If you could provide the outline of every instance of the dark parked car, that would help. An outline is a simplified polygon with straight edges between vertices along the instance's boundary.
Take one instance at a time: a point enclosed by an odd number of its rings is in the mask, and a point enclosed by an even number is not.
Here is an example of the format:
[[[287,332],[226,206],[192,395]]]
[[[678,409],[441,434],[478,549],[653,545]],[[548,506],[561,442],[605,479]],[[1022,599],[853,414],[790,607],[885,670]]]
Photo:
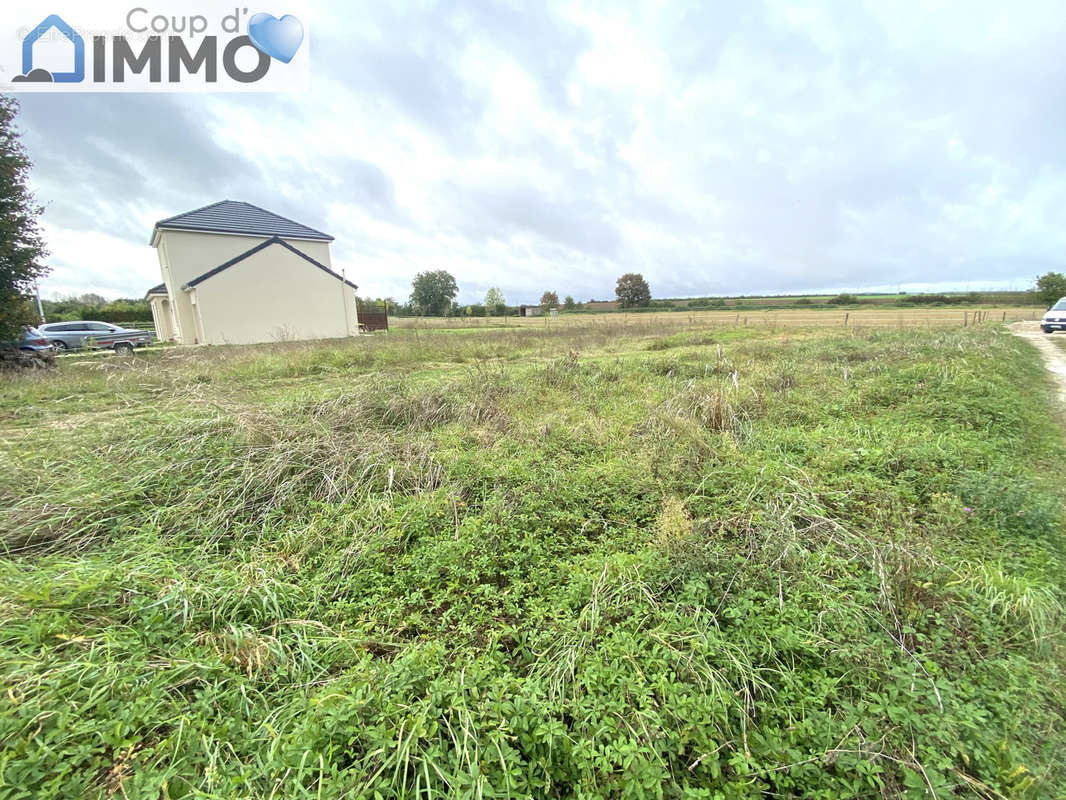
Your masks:
[[[134,329],[128,329],[112,324],[95,321],[52,322],[40,326],[40,330],[59,352],[84,348],[95,349],[113,348],[117,353],[132,353],[134,348],[149,345],[153,337],[150,332]]]
[[[1044,333],[1052,333],[1058,330],[1066,330],[1066,297],[1059,300],[1053,307],[1046,312],[1041,321],[1041,327]]]

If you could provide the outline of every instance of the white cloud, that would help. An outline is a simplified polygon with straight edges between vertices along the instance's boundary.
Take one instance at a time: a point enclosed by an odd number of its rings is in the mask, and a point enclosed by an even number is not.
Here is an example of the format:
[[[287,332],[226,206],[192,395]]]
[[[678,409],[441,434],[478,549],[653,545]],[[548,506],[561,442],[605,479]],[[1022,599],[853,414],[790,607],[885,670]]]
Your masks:
[[[53,254],[47,261],[53,270],[41,284],[42,294],[49,297],[91,292],[105,296],[141,296],[152,286],[160,282],[159,266],[153,249],[147,246],[147,240],[140,242],[129,242],[103,232],[68,230],[45,224],[44,232]]]
[[[155,253],[147,244],[153,220],[224,198],[248,200],[334,234],[334,260],[369,294],[405,297],[415,272],[443,267],[456,275],[464,302],[480,299],[488,286],[500,285],[511,302],[535,301],[546,288],[581,298],[610,296],[618,273],[641,270],[659,295],[915,286],[974,288],[1026,285],[1037,272],[1066,268],[1066,151],[1061,147],[1066,120],[1066,19],[1054,1],[1006,7],[990,0],[931,4],[742,2],[605,4],[557,1],[521,9],[506,3],[318,4],[311,20],[313,89],[300,96],[192,96],[26,97],[22,116],[55,269],[43,290],[138,296],[159,280]]]

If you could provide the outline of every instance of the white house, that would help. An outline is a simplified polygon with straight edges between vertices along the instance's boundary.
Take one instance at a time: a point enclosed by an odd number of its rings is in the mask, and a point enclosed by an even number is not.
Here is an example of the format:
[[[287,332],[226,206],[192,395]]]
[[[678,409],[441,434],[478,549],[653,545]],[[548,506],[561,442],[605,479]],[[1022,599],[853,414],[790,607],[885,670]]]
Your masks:
[[[226,200],[157,222],[150,243],[157,249],[163,282],[147,292],[158,338],[188,344],[230,344],[343,337],[359,333],[355,285],[331,268],[329,245],[333,237],[250,204]]]

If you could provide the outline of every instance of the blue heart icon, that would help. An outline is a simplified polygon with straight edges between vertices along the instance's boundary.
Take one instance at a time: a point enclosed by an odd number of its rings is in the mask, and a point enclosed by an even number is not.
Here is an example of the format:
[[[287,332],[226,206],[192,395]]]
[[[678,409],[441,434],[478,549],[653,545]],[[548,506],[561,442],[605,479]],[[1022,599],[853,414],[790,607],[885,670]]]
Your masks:
[[[289,63],[298,50],[302,42],[304,33],[302,23],[294,16],[287,14],[280,19],[265,13],[256,13],[248,21],[248,36],[254,46],[262,52],[284,63]]]

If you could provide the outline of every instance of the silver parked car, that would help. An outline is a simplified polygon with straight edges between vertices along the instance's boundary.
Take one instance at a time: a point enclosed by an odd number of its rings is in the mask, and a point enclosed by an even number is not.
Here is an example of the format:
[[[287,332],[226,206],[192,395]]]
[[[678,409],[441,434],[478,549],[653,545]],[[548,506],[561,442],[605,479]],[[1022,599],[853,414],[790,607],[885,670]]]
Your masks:
[[[38,328],[48,341],[60,352],[85,348],[92,349],[113,349],[118,353],[132,353],[134,348],[149,345],[153,337],[150,332],[134,329],[127,329],[117,325],[95,321],[53,322],[41,325]]]
[[[0,357],[10,361],[20,353],[23,359],[29,358],[39,362],[54,362],[55,350],[38,329],[33,327],[24,327],[20,340],[0,342]]]

